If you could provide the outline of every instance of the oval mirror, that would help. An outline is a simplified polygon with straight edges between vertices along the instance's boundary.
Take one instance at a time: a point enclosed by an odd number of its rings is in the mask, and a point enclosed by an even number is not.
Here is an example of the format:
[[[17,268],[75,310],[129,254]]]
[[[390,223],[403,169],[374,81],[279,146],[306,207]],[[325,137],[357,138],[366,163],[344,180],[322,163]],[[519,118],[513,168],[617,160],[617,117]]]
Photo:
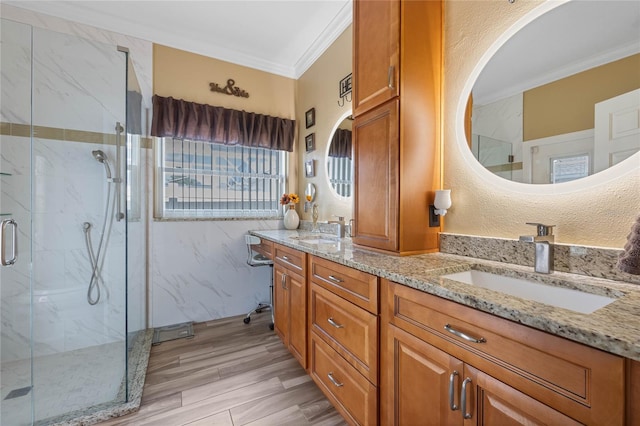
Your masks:
[[[517,32],[501,46],[486,64],[474,85],[468,102],[465,128],[469,146],[477,160],[486,168],[497,175],[513,181],[537,184],[566,182],[591,175],[626,160],[639,162],[640,138],[640,1],[578,1],[574,0],[558,6],[535,19]]]
[[[327,176],[331,186],[337,195],[348,198],[353,194],[353,178],[354,172],[353,168],[352,125],[353,118],[349,115],[348,117],[340,119],[336,125],[328,145],[327,160]]]

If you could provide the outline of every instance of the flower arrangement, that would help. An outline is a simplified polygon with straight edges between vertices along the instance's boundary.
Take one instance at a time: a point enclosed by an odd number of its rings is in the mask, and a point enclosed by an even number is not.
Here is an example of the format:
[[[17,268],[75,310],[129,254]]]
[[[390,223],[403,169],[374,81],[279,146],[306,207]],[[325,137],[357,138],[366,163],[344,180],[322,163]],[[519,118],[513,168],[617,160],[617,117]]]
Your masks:
[[[284,193],[286,194],[283,194],[280,200],[280,205],[297,204],[300,200],[300,199],[298,195],[294,193],[288,193],[290,194]]]

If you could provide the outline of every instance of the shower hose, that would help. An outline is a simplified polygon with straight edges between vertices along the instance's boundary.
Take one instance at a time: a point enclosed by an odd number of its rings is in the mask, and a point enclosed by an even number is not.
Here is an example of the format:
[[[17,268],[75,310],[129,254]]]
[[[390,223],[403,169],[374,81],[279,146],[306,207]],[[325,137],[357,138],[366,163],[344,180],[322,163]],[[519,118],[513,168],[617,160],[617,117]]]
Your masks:
[[[101,295],[101,282],[104,286],[104,281],[102,277],[102,271],[105,256],[114,216],[115,200],[111,201],[111,181],[107,187],[107,202],[105,207],[103,224],[97,251],[94,251],[91,236],[92,223],[88,222],[84,222],[83,226],[83,230],[85,234],[85,242],[92,270],[89,285],[87,292],[87,300],[90,305],[94,305],[99,302]],[[111,213],[108,212],[111,205]],[[95,298],[92,296],[95,292]]]

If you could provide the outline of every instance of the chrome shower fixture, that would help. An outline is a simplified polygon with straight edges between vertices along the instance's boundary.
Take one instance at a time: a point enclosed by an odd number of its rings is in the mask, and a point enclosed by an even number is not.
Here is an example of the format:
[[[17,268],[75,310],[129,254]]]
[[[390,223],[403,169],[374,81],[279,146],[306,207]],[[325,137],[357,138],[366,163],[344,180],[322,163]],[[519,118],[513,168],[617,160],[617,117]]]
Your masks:
[[[102,150],[96,150],[92,151],[92,153],[93,157],[99,162],[103,164],[104,164],[106,171],[107,179],[111,179],[112,177],[111,172],[111,168],[110,168],[107,156]]]

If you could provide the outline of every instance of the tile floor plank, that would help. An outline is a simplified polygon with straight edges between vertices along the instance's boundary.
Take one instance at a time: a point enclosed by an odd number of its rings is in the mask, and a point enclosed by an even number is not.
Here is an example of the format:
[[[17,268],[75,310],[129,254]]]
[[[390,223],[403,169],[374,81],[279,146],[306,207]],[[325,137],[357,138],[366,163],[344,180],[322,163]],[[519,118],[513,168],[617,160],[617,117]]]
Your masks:
[[[167,341],[152,347],[141,406],[138,412],[100,423],[101,426],[153,425],[158,426],[237,426],[288,425],[341,426],[347,424],[269,327],[270,313],[266,312],[252,317],[251,324],[245,325],[241,316],[194,324],[194,338]]]

